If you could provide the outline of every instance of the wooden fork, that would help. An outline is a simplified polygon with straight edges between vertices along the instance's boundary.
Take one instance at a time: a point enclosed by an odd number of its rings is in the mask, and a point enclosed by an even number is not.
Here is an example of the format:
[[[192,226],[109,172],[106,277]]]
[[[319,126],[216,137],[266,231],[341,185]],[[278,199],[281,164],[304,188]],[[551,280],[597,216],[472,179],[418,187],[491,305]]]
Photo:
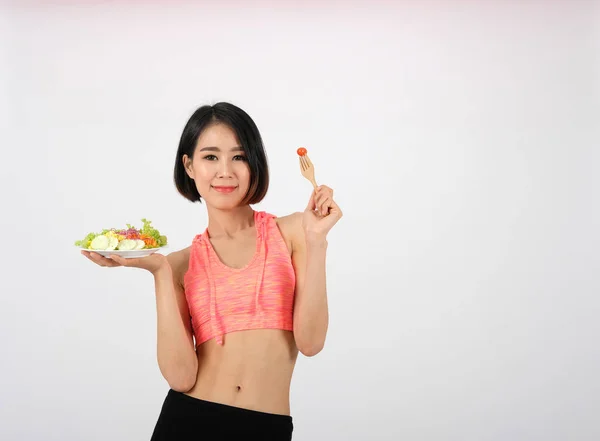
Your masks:
[[[306,155],[299,156],[301,172],[304,177],[311,182],[314,188],[317,189],[317,184],[315,180],[314,167],[308,156]]]

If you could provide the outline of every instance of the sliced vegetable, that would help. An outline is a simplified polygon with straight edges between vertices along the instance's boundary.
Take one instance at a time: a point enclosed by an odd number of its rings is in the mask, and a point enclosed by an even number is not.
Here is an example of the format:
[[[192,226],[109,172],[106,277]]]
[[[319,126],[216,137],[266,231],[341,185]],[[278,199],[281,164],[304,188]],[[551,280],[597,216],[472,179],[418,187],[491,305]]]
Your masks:
[[[96,250],[105,250],[108,248],[109,244],[109,238],[104,235],[101,235],[97,236],[91,241],[90,248]]]
[[[151,225],[151,221],[146,219],[142,219],[143,224],[141,229],[136,228],[127,223],[127,229],[105,229],[98,233],[89,233],[84,239],[75,241],[75,245],[84,249],[99,250],[136,250],[162,247],[167,245],[167,237],[163,235]]]
[[[134,240],[129,239],[125,239],[121,241],[120,241],[117,248],[120,250],[132,250],[136,248],[137,242]]]

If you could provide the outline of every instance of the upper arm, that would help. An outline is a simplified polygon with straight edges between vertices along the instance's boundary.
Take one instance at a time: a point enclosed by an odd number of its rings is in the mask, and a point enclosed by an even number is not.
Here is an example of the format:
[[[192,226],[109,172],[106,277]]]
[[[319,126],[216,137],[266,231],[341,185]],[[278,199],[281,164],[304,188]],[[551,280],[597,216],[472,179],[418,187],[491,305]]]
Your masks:
[[[306,246],[304,236],[304,231],[302,227],[302,213],[300,212],[286,216],[285,229],[290,241],[291,247],[291,259],[295,274],[295,279],[294,316],[300,310],[296,306],[301,299],[306,273]],[[293,323],[297,323],[296,319]]]
[[[306,268],[306,245],[304,237],[304,232],[302,226],[302,214],[298,213],[292,216],[294,217],[292,224],[292,262],[295,270],[296,278],[296,292],[303,286],[305,278]]]
[[[296,286],[298,286],[298,282],[302,283],[304,278],[306,259],[306,250],[304,236],[304,232],[302,226],[302,212],[297,212],[281,217],[277,218],[277,224],[282,235],[290,251],[292,263],[296,274]]]
[[[189,340],[193,343],[193,333],[189,308],[185,294],[183,281],[183,277],[188,267],[188,263],[186,250],[181,250],[169,254],[166,256],[172,270],[173,284],[179,310]]]

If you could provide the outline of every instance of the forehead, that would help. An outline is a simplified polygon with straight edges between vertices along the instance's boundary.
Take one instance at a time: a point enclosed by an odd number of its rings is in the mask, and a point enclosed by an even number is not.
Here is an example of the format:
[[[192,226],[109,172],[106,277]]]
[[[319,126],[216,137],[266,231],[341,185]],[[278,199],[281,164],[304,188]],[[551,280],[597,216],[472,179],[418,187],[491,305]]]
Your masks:
[[[238,146],[239,142],[235,133],[229,126],[221,123],[217,124],[212,124],[205,129],[198,138],[197,147],[208,147],[206,146],[225,148]]]

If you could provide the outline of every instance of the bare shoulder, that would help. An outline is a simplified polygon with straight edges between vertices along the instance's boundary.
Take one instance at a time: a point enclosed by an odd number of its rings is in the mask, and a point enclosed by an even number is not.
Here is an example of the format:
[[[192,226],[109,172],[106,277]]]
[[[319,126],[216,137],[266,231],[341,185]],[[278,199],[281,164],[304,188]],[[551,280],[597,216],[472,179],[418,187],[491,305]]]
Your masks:
[[[280,228],[296,228],[298,225],[301,226],[302,218],[302,212],[296,212],[283,216],[277,217],[276,220]]]
[[[172,270],[173,274],[173,278],[183,285],[183,277],[188,270],[188,266],[190,251],[191,246],[183,249],[169,253],[166,257]]]
[[[277,224],[285,241],[290,249],[293,250],[302,239],[301,235],[303,231],[302,228],[302,220],[303,212],[295,212],[290,214],[276,218]]]

